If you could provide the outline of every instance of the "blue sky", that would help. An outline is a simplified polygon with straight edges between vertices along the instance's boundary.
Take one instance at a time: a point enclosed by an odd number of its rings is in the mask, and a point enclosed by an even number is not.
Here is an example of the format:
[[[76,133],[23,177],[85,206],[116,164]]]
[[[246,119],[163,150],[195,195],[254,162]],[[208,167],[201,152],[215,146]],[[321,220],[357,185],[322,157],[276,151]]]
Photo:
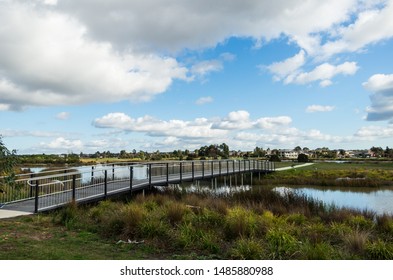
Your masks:
[[[154,1],[32,0],[0,0],[0,109],[0,134],[8,148],[17,150],[19,154],[34,153],[93,153],[97,151],[143,150],[152,151],[194,150],[204,145],[226,143],[234,150],[253,150],[256,146],[264,148],[327,147],[334,149],[357,149],[392,146],[393,132],[393,1],[370,0],[286,1],[259,1],[209,0],[193,1],[171,0]]]

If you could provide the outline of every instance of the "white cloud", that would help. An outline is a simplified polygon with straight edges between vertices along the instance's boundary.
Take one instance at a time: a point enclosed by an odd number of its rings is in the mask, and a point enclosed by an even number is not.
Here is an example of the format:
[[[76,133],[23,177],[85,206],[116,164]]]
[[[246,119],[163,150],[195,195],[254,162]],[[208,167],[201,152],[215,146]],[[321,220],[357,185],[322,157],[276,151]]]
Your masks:
[[[284,83],[308,84],[317,81],[321,81],[320,85],[324,87],[330,85],[331,85],[331,79],[338,75],[354,75],[359,68],[356,62],[347,62],[337,65],[333,65],[329,63],[324,63],[318,66],[311,71],[307,72],[300,73],[292,77],[286,79]]]
[[[68,151],[78,152],[83,148],[83,144],[81,140],[74,140],[66,139],[62,137],[59,137],[48,143],[44,142],[40,143],[41,148],[45,150],[51,150],[62,151],[65,153],[70,152]]]
[[[304,65],[305,61],[305,51],[301,50],[298,54],[281,62],[276,62],[268,66],[267,67],[268,70],[275,75],[275,80],[280,80],[292,74],[298,70],[298,69]]]
[[[373,1],[375,2],[368,6],[366,10],[361,11],[357,16],[355,22],[346,26],[338,28],[336,36],[337,35],[338,39],[330,41],[323,45],[321,51],[323,56],[327,56],[328,57],[338,53],[347,52],[359,51],[371,44],[388,39],[393,37],[393,1]]]
[[[70,115],[70,113],[68,112],[61,112],[57,114],[56,117],[57,119],[61,120],[65,120],[69,119]]]
[[[334,110],[335,108],[335,106],[329,106],[315,105],[311,105],[306,108],[306,112],[310,113],[319,112],[329,112]]]
[[[202,61],[197,63],[191,67],[190,71],[193,77],[197,77],[202,78],[212,72],[217,72],[222,70],[223,69],[223,65],[221,61],[217,60],[205,60],[207,61]]]
[[[94,41],[88,34],[88,28],[80,21],[71,16],[51,9],[47,10],[33,5],[25,5],[18,1],[2,1],[0,5],[0,36],[5,43],[0,44],[0,102],[3,108],[22,108],[26,106],[45,106],[71,104],[78,104],[99,101],[110,102],[122,100],[145,101],[149,100],[155,95],[164,92],[171,84],[174,79],[186,79],[187,69],[179,65],[175,59],[154,54],[148,54],[132,52],[128,50],[119,51],[114,49],[112,43],[105,41]]]
[[[386,126],[366,126],[362,127],[355,133],[355,137],[357,137],[365,140],[372,141],[379,138],[389,138],[393,137],[393,125],[390,125]]]
[[[369,44],[390,38],[393,34],[392,2],[372,1],[354,0],[303,1],[299,0],[283,1],[216,1],[204,0],[196,1],[164,0],[158,2],[154,0],[136,1],[121,0],[113,1],[73,0],[68,1],[46,0],[26,1],[0,1],[0,37],[4,43],[0,44],[0,110],[20,110],[29,106],[45,106],[79,104],[94,102],[115,102],[124,100],[139,101],[149,101],[156,95],[165,92],[176,79],[191,80],[223,69],[223,62],[234,60],[234,54],[225,53],[214,59],[197,62],[188,69],[173,57],[185,50],[201,50],[224,43],[231,37],[252,38],[256,41],[265,42],[284,36],[301,49],[297,55],[282,62],[277,62],[267,66],[270,72],[286,83],[304,84],[319,80],[322,87],[330,86],[332,77],[339,74],[353,75],[358,67],[352,61],[338,66],[323,63],[311,72],[299,71],[306,61],[306,53],[310,58],[351,50],[358,50]],[[340,66],[352,68],[339,70]]]
[[[370,96],[371,102],[371,106],[367,110],[367,115],[366,119],[370,121],[393,120],[393,74],[388,75],[382,74],[377,74],[370,77],[367,82],[363,83],[364,88],[374,93]]]
[[[252,127],[253,125],[249,118],[250,115],[249,112],[242,110],[238,110],[240,111],[234,111],[229,113],[227,117],[223,119],[221,119],[213,123],[212,128],[216,129],[231,130],[248,129]]]
[[[196,102],[197,105],[203,105],[209,103],[211,103],[215,100],[212,97],[208,96],[207,97],[203,97],[199,98]]]
[[[278,117],[267,117],[258,119],[255,123],[255,127],[263,129],[273,129],[291,124],[292,120],[290,117],[286,116],[280,116]]]
[[[167,136],[172,136],[186,138],[211,138],[226,136],[226,131],[221,129],[211,129],[212,123],[203,118],[196,119],[193,121],[173,120],[165,121],[156,119],[150,116],[145,116],[140,118],[134,119],[123,113],[111,113],[94,120],[93,125],[99,128],[111,128],[131,132],[143,132],[150,136],[158,137]]]

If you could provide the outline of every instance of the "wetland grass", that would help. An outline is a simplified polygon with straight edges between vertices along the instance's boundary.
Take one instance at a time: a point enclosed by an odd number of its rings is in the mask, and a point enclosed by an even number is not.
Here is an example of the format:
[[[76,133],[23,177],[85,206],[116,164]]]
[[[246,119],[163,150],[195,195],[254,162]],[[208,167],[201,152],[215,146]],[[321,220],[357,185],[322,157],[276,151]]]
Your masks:
[[[77,206],[73,204],[55,212],[0,221],[0,259],[18,258],[33,259],[170,259],[393,259],[393,241],[391,237],[393,226],[393,218],[387,215],[379,216],[352,210],[326,206],[320,202],[293,192],[281,194],[262,187],[236,193],[226,197],[215,197],[204,195],[166,192],[134,197],[131,201],[125,202],[107,200],[91,206]],[[66,255],[62,246],[52,246],[57,242],[65,242],[70,246]],[[33,253],[20,245],[21,240],[29,247],[34,245],[37,253]],[[45,242],[38,242],[36,237],[45,238]],[[44,236],[42,232],[43,227],[48,234]]]

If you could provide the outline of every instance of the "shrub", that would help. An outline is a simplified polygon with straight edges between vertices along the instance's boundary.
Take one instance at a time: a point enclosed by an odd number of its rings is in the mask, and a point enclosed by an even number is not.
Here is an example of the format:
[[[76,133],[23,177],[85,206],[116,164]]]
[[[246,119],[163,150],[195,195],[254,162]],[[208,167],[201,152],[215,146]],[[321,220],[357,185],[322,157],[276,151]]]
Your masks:
[[[245,238],[253,236],[257,225],[257,215],[252,212],[240,207],[236,207],[229,210],[228,214],[226,217],[226,236],[230,239],[241,237]]]
[[[264,249],[261,243],[256,240],[247,238],[247,239],[243,238],[239,238],[234,244],[231,250],[230,255],[231,258],[245,260],[255,260],[263,258],[264,250]]]
[[[301,255],[300,257],[304,259],[313,260],[329,260],[334,258],[334,254],[335,250],[329,243],[325,242],[318,243],[314,244],[315,243],[304,242],[306,243],[302,244],[300,249]]]
[[[190,209],[186,207],[183,203],[171,201],[165,207],[165,213],[167,218],[171,225],[175,225],[181,222],[186,214],[190,212]]]
[[[266,240],[268,244],[268,247],[270,251],[270,259],[289,259],[295,252],[298,244],[297,239],[282,229],[278,228],[271,228],[266,235]]]
[[[124,206],[119,214],[120,214],[119,221],[119,225],[124,227],[122,231],[123,235],[128,238],[129,237],[133,237],[137,235],[140,230],[139,227],[142,222],[143,222],[147,215],[146,209],[143,208],[143,206],[135,204],[129,204]],[[118,219],[114,218],[114,222]]]
[[[392,260],[393,258],[393,246],[390,244],[385,244],[387,243],[381,240],[377,240],[377,241],[370,243],[366,246],[366,256],[368,259],[379,260]]]
[[[349,234],[346,234],[343,239],[346,246],[352,254],[361,255],[365,249],[370,233],[368,232],[356,230]]]

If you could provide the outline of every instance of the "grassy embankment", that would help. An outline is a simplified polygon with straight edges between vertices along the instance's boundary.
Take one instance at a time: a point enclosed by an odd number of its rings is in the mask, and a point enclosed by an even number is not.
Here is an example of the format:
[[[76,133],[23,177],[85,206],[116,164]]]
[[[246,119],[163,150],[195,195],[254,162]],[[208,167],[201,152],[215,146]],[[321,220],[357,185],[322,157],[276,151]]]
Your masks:
[[[393,217],[387,215],[376,217],[372,213],[341,209],[326,205],[295,193],[287,193],[283,197],[267,188],[263,187],[235,194],[229,197],[212,197],[207,195],[185,194],[180,192],[161,194],[152,194],[145,197],[139,196],[126,203],[118,201],[105,201],[93,206],[79,206],[71,205],[56,212],[4,220],[0,220],[0,259],[393,259]],[[389,180],[391,164],[370,166],[318,164],[302,170],[291,170],[270,175],[267,178],[273,182],[285,179],[299,177],[318,176],[324,180],[347,176],[351,174],[357,178],[363,174],[365,178],[377,178],[382,181]]]
[[[269,185],[283,184],[290,185],[305,185],[324,186],[363,187],[393,186],[393,162],[383,162],[377,161],[373,162],[365,161],[358,161],[360,162],[336,163],[319,163],[306,167],[298,169],[294,169],[283,172],[276,172],[269,175],[262,180],[260,184]],[[292,165],[290,163],[279,163],[275,166],[277,167]]]

